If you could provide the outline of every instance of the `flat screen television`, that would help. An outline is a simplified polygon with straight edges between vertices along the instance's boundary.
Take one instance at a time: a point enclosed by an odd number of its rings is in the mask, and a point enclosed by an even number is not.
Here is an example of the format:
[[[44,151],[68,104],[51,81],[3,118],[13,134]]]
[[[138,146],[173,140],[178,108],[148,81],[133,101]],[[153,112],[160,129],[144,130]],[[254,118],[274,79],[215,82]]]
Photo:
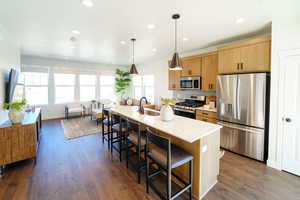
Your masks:
[[[10,103],[16,101],[20,101],[24,99],[24,84],[21,82],[19,82],[19,72],[15,69],[11,69],[9,73],[6,78],[6,82],[5,97],[5,103]]]

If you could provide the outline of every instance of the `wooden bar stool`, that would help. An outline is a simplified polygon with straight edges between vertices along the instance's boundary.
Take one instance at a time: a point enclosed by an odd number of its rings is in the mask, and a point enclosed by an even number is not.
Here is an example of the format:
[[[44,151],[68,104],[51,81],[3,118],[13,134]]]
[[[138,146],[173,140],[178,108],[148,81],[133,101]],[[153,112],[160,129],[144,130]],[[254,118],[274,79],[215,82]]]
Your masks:
[[[121,163],[122,161],[122,152],[126,150],[125,142],[126,142],[125,136],[126,138],[127,124],[126,119],[123,118],[119,115],[112,113],[111,112],[112,131],[110,135],[111,149],[111,154],[113,154],[113,149],[120,154],[119,155],[119,159]],[[119,145],[114,145],[116,143]]]
[[[127,120],[127,128],[126,145],[126,165],[128,169],[129,162],[131,161],[133,162],[131,162],[134,167],[138,177],[138,182],[140,185],[141,179],[141,171],[146,168],[146,164],[145,159],[143,159],[141,155],[144,151],[145,154],[146,140],[146,136],[144,131],[141,131],[141,126],[138,122],[130,121],[132,120]],[[135,162],[132,160],[129,159],[132,157],[137,157],[137,161]],[[135,151],[130,152],[131,148],[135,148]]]
[[[110,137],[112,130],[111,131],[112,121],[110,116],[110,112],[109,109],[105,108],[103,103],[102,108],[102,140],[104,144],[105,139],[108,143],[108,150],[110,147]],[[105,130],[105,125],[107,129],[107,131],[105,131]]]
[[[193,169],[193,156],[184,150],[177,146],[171,143],[169,139],[160,136],[155,134],[147,128],[146,130],[146,160],[147,164],[146,173],[146,181],[147,179],[146,185],[147,193],[149,193],[149,186],[159,195],[161,199],[173,200],[183,193],[187,190],[189,190],[189,199],[192,200],[192,191]],[[166,197],[153,185],[152,180],[153,177],[159,174],[164,171],[167,173],[167,195]],[[189,162],[189,182],[187,183],[181,178],[171,171],[173,169],[182,165]],[[172,180],[172,176],[176,178],[179,181],[184,184],[183,188],[173,194],[172,193],[172,186],[171,188]],[[150,167],[150,161],[152,161],[151,165],[152,164],[156,164],[159,168],[153,172],[150,173],[149,169]],[[151,142],[151,148],[148,146]]]

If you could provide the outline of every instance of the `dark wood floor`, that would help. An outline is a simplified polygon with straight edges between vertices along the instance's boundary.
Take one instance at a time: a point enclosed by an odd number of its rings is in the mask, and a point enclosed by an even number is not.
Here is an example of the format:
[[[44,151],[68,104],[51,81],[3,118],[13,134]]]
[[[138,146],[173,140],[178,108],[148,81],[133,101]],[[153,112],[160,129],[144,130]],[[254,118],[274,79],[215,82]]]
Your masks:
[[[99,134],[93,135],[71,140],[65,140],[60,122],[59,120],[45,122],[43,126],[37,164],[33,168],[33,162],[29,160],[8,166],[5,175],[0,181],[0,200],[71,200],[89,200],[104,199],[102,200],[120,199],[124,200],[145,199],[154,200],[159,198],[151,192],[149,196],[146,194],[144,180],[141,185],[137,184],[135,175],[131,170],[127,170],[123,163],[119,163],[117,156],[111,157],[107,150],[107,146],[102,144]],[[221,160],[221,165],[219,181],[215,187],[206,195],[205,200],[293,200],[300,199],[300,178],[293,175],[266,167],[264,164],[226,152],[224,157]]]

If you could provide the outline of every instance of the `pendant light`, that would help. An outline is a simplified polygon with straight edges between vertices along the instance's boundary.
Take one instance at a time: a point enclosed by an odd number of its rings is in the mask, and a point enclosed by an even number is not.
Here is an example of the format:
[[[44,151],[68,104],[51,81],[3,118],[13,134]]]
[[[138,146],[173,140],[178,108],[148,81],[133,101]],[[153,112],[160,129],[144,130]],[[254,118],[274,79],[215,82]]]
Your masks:
[[[177,51],[177,21],[180,17],[180,15],[178,14],[174,14],[171,18],[175,20],[175,51],[170,64],[169,66],[169,70],[182,70],[182,64]]]
[[[133,44],[133,57],[132,55],[133,60],[129,74],[133,75],[137,75],[138,73],[137,68],[136,70],[136,66],[134,62],[134,43],[136,40],[137,39],[133,38],[131,40]]]

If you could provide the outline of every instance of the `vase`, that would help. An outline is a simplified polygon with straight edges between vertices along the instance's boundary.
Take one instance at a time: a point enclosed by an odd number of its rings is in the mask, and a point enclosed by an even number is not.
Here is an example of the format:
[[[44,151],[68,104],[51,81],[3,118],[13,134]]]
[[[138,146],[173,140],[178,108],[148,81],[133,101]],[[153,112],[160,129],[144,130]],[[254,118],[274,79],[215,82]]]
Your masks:
[[[163,105],[160,111],[160,116],[162,121],[169,121],[173,120],[174,116],[174,114],[173,110],[170,105]]]
[[[22,122],[24,117],[24,115],[25,113],[23,109],[19,110],[14,109],[10,109],[8,115],[10,120],[13,124],[17,124]]]

